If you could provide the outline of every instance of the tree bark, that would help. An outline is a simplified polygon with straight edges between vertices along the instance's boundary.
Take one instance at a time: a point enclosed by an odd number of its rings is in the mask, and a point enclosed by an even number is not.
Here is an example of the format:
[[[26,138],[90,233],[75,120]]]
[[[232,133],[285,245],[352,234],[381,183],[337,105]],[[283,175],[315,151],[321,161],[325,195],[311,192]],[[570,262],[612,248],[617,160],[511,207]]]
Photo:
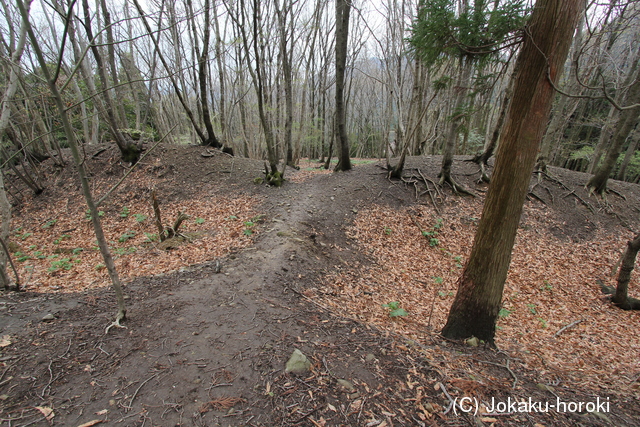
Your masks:
[[[640,301],[628,297],[628,286],[632,272],[634,268],[637,254],[640,249],[640,233],[632,240],[627,242],[627,247],[623,256],[621,265],[617,281],[617,286],[615,294],[612,298],[612,302],[621,308],[626,310],[633,309],[640,309]]]
[[[207,139],[201,144],[218,148],[222,147],[215,135],[208,105],[207,82],[208,74],[207,70],[208,64],[209,45],[210,35],[210,0],[205,0],[204,5],[204,14],[205,23],[203,33],[203,44],[202,51],[199,57],[198,66],[198,75],[200,94],[200,98],[203,120],[207,133]]]
[[[349,19],[350,11],[351,7],[350,0],[336,0],[336,28],[335,32],[336,36],[336,90],[335,94],[336,110],[336,139],[338,147],[338,162],[334,171],[346,171],[352,168],[350,157],[350,150],[346,126],[346,109],[344,97],[345,83],[345,73],[348,43]]]
[[[451,175],[451,170],[458,139],[459,128],[467,114],[463,112],[465,105],[465,101],[471,81],[473,62],[470,58],[460,57],[460,68],[456,86],[452,89],[455,93],[455,99],[449,124],[445,143],[439,184],[449,183],[455,192],[459,193],[472,194],[453,179]]]
[[[20,62],[27,38],[27,18],[29,10],[32,1],[27,1],[26,7],[21,26],[17,43],[9,61],[9,77],[6,88],[1,100],[0,125],[0,137],[3,136],[8,126],[11,113],[10,109],[10,105],[18,87],[20,68],[19,69]],[[0,229],[0,239],[4,242],[8,242],[10,233],[11,221],[11,205],[7,197],[3,175],[0,170],[0,216],[1,220]],[[6,271],[6,267],[10,254],[0,248],[0,285],[5,289],[11,289],[10,279]]]
[[[496,164],[469,260],[458,282],[458,290],[442,334],[449,338],[466,338],[472,336],[493,343],[498,315],[516,233],[534,164],[549,115],[555,91],[549,80],[555,82],[562,73],[578,18],[584,7],[584,0],[538,0],[526,30],[524,44],[517,59],[514,92],[504,130],[500,140]]]
[[[90,48],[93,54],[99,77],[103,87],[102,96],[105,105],[106,115],[110,130],[121,153],[123,160],[127,162],[136,163],[141,153],[141,148],[129,138],[126,138],[120,130],[122,126],[118,119],[115,106],[109,90],[107,90],[110,86],[106,73],[102,56],[94,40],[93,32],[91,24],[91,15],[89,9],[89,5],[87,0],[83,0],[82,4],[83,8],[85,21],[84,25],[87,36],[90,41]]]

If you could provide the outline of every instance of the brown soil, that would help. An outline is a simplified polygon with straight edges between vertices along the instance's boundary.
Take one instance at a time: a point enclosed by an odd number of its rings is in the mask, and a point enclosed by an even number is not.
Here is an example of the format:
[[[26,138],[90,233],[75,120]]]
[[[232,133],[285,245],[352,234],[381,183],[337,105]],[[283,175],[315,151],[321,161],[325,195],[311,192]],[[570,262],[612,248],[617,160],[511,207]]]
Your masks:
[[[1,294],[0,343],[0,425],[121,426],[348,426],[439,425],[637,425],[640,414],[639,354],[635,328],[628,328],[629,339],[634,341],[635,354],[621,355],[635,363],[635,371],[610,373],[627,378],[630,386],[621,392],[543,382],[548,377],[512,353],[481,346],[475,348],[441,339],[436,330],[418,342],[389,328],[364,321],[347,305],[328,308],[327,293],[318,299],[316,290],[335,274],[372,269],[377,263],[358,241],[345,233],[362,211],[374,205],[396,210],[420,206],[434,209],[429,195],[416,196],[414,185],[386,179],[385,171],[375,162],[357,165],[352,172],[333,174],[304,170],[286,172],[289,179],[282,188],[268,188],[253,182],[264,170],[261,162],[218,154],[203,158],[204,148],[160,145],[104,206],[106,216],[116,216],[124,204],[149,204],[150,189],[155,188],[165,204],[190,204],[216,197],[253,200],[248,217],[256,218],[252,236],[239,236],[237,231],[209,230],[214,243],[202,243],[201,262],[178,262],[180,251],[158,252],[154,266],[160,274],[135,274],[135,268],[123,261],[128,311],[124,329],[105,331],[115,314],[114,294],[100,279],[86,279],[81,275],[52,274],[64,293],[47,288],[46,280],[26,284],[26,292]],[[593,240],[597,231],[626,232],[640,228],[640,186],[614,182],[607,203],[591,198],[582,190],[589,176],[552,168],[553,178],[533,179],[530,203],[547,210],[553,219],[543,233],[569,243]],[[46,193],[33,198],[11,177],[16,219],[26,222],[25,215],[48,210],[62,201],[70,212],[84,212],[75,174],[47,163]],[[532,400],[536,402],[609,402],[609,411],[512,411],[501,414],[462,414],[458,406],[450,407],[450,400],[467,396],[485,401]],[[99,154],[97,149],[86,152],[95,187],[106,188],[125,173],[112,148]],[[456,179],[480,195],[478,199],[460,198],[443,188],[444,200],[436,200],[440,209],[480,201],[487,187],[473,183],[478,174],[473,164],[457,161],[454,170]],[[439,157],[410,158],[406,175],[436,177]],[[310,358],[311,370],[302,376],[284,372],[284,365],[295,348]],[[223,242],[236,239],[227,249],[214,255],[216,235]],[[41,321],[49,313],[54,320]]]

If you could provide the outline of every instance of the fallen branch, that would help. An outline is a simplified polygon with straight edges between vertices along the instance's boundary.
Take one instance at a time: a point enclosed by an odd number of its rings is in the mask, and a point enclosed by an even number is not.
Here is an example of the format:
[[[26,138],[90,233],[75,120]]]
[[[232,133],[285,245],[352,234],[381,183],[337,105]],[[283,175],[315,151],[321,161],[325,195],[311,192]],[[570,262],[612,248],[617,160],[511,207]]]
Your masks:
[[[558,330],[555,334],[556,337],[566,330],[586,320],[586,318],[581,318],[583,319],[579,319],[565,326]]]
[[[474,360],[481,363],[489,364],[500,367],[504,368],[510,373],[514,380],[513,385],[512,383],[512,387],[514,390],[518,382],[518,379],[514,372],[510,369],[509,364],[510,359],[507,359],[505,365],[494,362],[487,361],[476,359],[472,359]]]
[[[129,403],[128,408],[130,409],[132,408],[132,404],[138,393],[143,386],[148,382],[159,375],[159,373],[157,373],[155,374],[147,379],[148,380],[143,381],[140,385],[136,390],[132,396]]]

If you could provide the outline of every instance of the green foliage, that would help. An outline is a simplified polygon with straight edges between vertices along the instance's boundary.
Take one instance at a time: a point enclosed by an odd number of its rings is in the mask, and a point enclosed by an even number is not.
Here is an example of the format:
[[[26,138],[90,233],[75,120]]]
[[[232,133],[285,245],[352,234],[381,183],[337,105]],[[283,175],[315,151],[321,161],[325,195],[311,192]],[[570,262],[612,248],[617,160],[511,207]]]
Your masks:
[[[31,257],[19,251],[14,254],[18,262],[23,262],[27,260]]]
[[[575,160],[580,159],[584,159],[591,160],[594,152],[594,148],[592,146],[586,145],[575,151],[573,151],[570,155],[570,159],[574,159]]]
[[[58,238],[53,241],[54,244],[60,244],[62,241],[67,240],[71,238],[71,236],[67,234],[63,234]]]
[[[89,221],[93,220],[92,219],[92,216],[90,211],[88,208],[85,213],[85,218]],[[98,214],[99,217],[103,217],[105,214],[105,212],[103,211],[99,211]]]
[[[133,214],[134,219],[139,223],[141,223],[145,221],[148,217],[146,215],[142,214]]]
[[[74,259],[68,258],[62,258],[51,262],[51,265],[48,270],[50,272],[54,272],[62,270],[67,271],[71,270],[74,266],[75,263],[79,263],[81,261],[75,257]]]
[[[409,314],[404,309],[400,307],[400,303],[395,301],[394,302],[390,302],[387,304],[383,304],[382,307],[387,308],[389,311],[389,317],[399,317],[406,316]]]
[[[123,243],[134,237],[135,237],[136,233],[135,231],[131,231],[129,230],[120,236],[118,240],[121,243]]]
[[[20,239],[22,240],[26,240],[27,238],[32,236],[33,234],[34,233],[26,232],[18,237],[22,238]]]
[[[508,315],[512,313],[513,312],[504,308],[501,308],[498,314],[499,318],[506,318]]]
[[[508,38],[523,27],[530,13],[524,0],[508,0],[499,3],[487,0],[474,0],[462,13],[457,13],[457,3],[452,0],[430,0],[421,2],[417,17],[412,26],[412,33],[409,40],[418,56],[429,66],[433,65],[446,58],[458,58],[465,57],[475,61],[485,60],[495,55]]]
[[[149,242],[153,242],[158,240],[158,234],[156,233],[150,233],[144,232],[145,237],[147,238]]]
[[[125,255],[129,254],[134,253],[138,250],[137,249],[136,247],[120,247],[114,249],[113,252],[118,255]]]
[[[205,221],[203,218],[199,218],[199,217],[195,219],[196,224],[202,225]]]
[[[120,217],[123,218],[127,218],[130,214],[130,209],[126,206],[124,206],[121,211],[120,213]]]
[[[393,231],[391,228],[387,227],[384,228],[384,233],[387,235],[391,235]]]
[[[536,304],[527,304],[527,306],[531,314],[537,314]]]
[[[52,220],[48,220],[42,227],[43,229],[47,229],[51,227],[57,223],[57,219],[50,219]]]
[[[438,218],[433,226],[428,230],[422,231],[422,235],[428,239],[430,247],[436,247],[441,243],[437,237],[439,232],[443,225],[443,218]]]

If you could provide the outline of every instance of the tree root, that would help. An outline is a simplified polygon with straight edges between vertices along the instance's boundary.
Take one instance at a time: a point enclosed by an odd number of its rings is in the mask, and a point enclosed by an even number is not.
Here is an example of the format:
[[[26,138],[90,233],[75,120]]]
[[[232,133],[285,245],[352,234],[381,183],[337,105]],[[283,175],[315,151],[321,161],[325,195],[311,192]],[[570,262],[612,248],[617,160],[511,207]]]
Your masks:
[[[419,176],[414,175],[407,177],[401,177],[400,179],[406,184],[411,184],[415,187],[416,201],[421,196],[425,194],[429,194],[431,201],[433,205],[434,209],[439,216],[440,212],[438,207],[438,203],[442,203],[444,201],[444,197],[437,183],[423,174],[420,169],[417,169]],[[424,183],[426,190],[422,192],[419,191],[418,184],[420,182]],[[429,185],[430,183],[433,187],[433,190]]]
[[[460,195],[468,195],[476,198],[476,194],[467,189],[463,186],[455,181],[450,175],[442,175],[440,178],[439,185],[443,187],[446,182],[451,186],[455,194]]]
[[[105,335],[107,335],[112,327],[115,327],[127,329],[128,328],[120,323],[120,322],[124,320],[125,320],[126,316],[124,312],[123,311],[119,311],[116,317],[116,318],[111,324],[106,327],[105,331]]]

